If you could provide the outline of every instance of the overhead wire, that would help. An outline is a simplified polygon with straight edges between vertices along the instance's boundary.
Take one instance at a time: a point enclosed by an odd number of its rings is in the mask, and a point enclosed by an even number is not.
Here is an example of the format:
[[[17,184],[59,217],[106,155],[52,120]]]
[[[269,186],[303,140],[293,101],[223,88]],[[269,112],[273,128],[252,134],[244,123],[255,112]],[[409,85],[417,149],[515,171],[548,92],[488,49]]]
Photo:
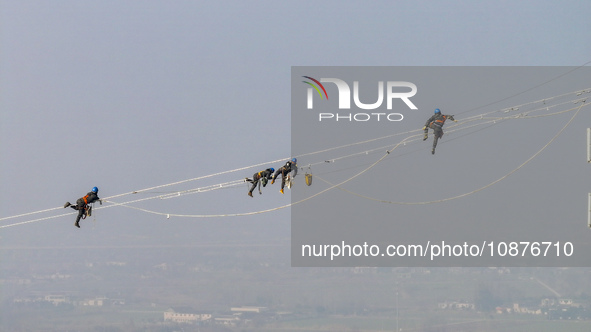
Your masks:
[[[523,94],[533,90],[549,83],[567,75],[591,63],[591,61],[586,62],[581,65],[577,66],[566,72],[561,74],[541,83],[519,92],[501,99],[469,110],[460,113],[458,114],[462,114],[472,112],[477,110],[483,108],[494,105],[500,102],[502,102]]]
[[[532,116],[527,114],[541,111],[571,103],[575,104],[581,101],[585,101],[587,98],[577,98],[577,99],[564,102],[554,105],[549,105],[525,112],[520,113],[515,115],[499,117],[485,117],[481,115],[459,120],[457,124],[453,124],[449,126],[447,132],[448,134],[484,125],[495,124],[502,121],[510,119],[530,119],[542,117],[558,115],[576,110],[576,107],[561,111],[549,114],[538,115]],[[315,166],[327,163],[331,163],[340,160],[384,150],[388,146],[381,146],[379,147],[342,156],[307,164],[307,166]],[[418,141],[422,141],[421,129],[410,130],[404,133],[408,134],[417,132],[418,133],[407,137],[402,141],[403,145]],[[525,105],[532,104],[533,102],[532,102],[512,107],[516,110]],[[463,126],[467,123],[478,121],[480,120],[487,120],[467,126]],[[498,110],[486,113],[484,115],[500,112],[506,112],[503,110]],[[546,101],[554,98],[554,97],[536,101],[539,102]],[[577,93],[581,91],[591,92],[591,88],[589,91],[585,90],[580,90],[570,93]],[[452,129],[461,126],[462,128]]]
[[[570,100],[559,104],[547,106],[510,116],[502,117],[484,117],[480,115],[467,120],[462,118],[457,124],[452,124],[447,128],[452,128],[464,125],[466,123],[482,119],[488,119],[489,121],[478,123],[467,127],[463,127],[446,131],[448,135],[455,132],[480,126],[487,125],[475,131],[466,133],[462,135],[456,136],[440,143],[441,144],[445,144],[463,137],[489,128],[508,119],[531,119],[562,114],[574,111],[578,108],[576,107],[552,113],[537,115],[528,115],[531,113],[539,111],[548,110],[557,106],[571,103],[576,104],[580,102],[585,102],[587,98],[578,98],[580,99]],[[349,155],[346,157],[351,157],[383,150],[384,146],[374,149]],[[364,165],[359,165],[341,169],[320,173],[325,174],[333,173],[360,167]],[[421,151],[421,149],[415,149],[415,150],[395,155],[399,157],[407,155]],[[417,138],[422,136],[423,135],[418,134],[416,135],[417,139],[407,140],[408,144],[421,140]],[[577,95],[581,95],[580,91],[590,93],[591,89],[576,91]],[[319,162],[314,164],[310,164],[310,166],[322,164],[324,162]],[[519,106],[515,106],[510,109],[515,110],[519,109]],[[340,158],[337,158],[326,162],[332,162]],[[499,111],[488,112],[490,113],[494,113]],[[568,95],[566,93],[560,96]]]
[[[152,214],[170,217],[204,218],[221,217],[225,217],[246,216],[260,214],[278,210],[293,206],[301,203],[313,198],[334,188],[338,188],[357,196],[378,201],[385,203],[413,205],[438,203],[460,198],[479,192],[497,183],[506,178],[520,169],[536,157],[552,143],[572,122],[583,106],[587,105],[583,103],[580,107],[571,109],[570,111],[577,109],[574,115],[560,131],[543,147],[525,162],[509,173],[485,186],[469,192],[449,198],[432,201],[420,202],[397,202],[381,200],[361,195],[343,188],[342,185],[356,178],[369,170],[382,161],[394,150],[405,143],[406,138],[397,144],[379,159],[363,170],[355,175],[337,184],[333,184],[317,176],[320,180],[332,186],[320,192],[293,203],[269,209],[257,211],[240,213],[220,214],[177,214],[160,212],[128,205],[132,202],[122,203],[110,202],[116,205],[125,207],[141,211]],[[503,119],[510,119],[516,117],[507,117]]]
[[[119,203],[111,202],[116,205],[138,210],[148,213],[164,216],[171,217],[205,218],[222,217],[226,217],[247,216],[265,213],[282,209],[302,203],[318,196],[337,187],[344,185],[344,184],[353,180],[371,169],[389,155],[389,153],[399,147],[401,143],[400,142],[370,166],[351,177],[341,182],[312,195],[295,202],[274,208],[264,210],[240,213],[224,214],[193,215],[187,214],[175,214],[159,212]]]
[[[590,93],[591,89],[583,89],[511,107],[499,110],[495,110],[463,119],[458,124],[450,126],[449,133],[470,128],[511,119],[524,119],[562,114],[574,110],[574,108],[553,113],[532,116],[528,114],[545,110],[569,103],[583,102],[577,111],[576,115],[585,104],[587,98],[583,97],[553,105],[546,104],[552,100],[573,94],[580,96],[585,93]],[[150,210],[128,206],[130,204],[158,198],[164,199],[208,191],[240,185],[246,181],[237,180],[224,183],[180,191],[175,191],[168,193],[120,203],[111,200],[112,199],[140,193],[154,194],[153,190],[177,185],[240,171],[273,163],[282,162],[285,158],[257,164],[174,182],[106,197],[102,200],[114,205],[97,208],[97,210],[114,206],[124,206],[147,212]],[[405,134],[410,135],[402,140],[392,149],[377,161],[379,162],[401,145],[405,145],[419,140],[420,134],[412,134],[421,130],[416,129],[385,136],[303,154],[297,157],[308,156],[386,139]],[[524,107],[537,103],[544,103],[543,107],[514,115],[490,118],[485,116],[500,112],[506,113],[515,112]],[[68,213],[0,226],[0,229],[70,215],[75,212]],[[62,209],[57,207],[48,209],[0,218],[1,221]],[[343,156],[329,160],[332,162],[342,159],[383,150],[385,146]],[[209,215],[189,215],[195,217],[234,216],[258,214],[258,212]],[[372,168],[375,163],[357,175],[330,188],[334,188],[349,181]],[[478,120],[487,120],[469,126],[453,129],[455,127]],[[289,204],[276,208],[264,210],[260,213],[273,211],[294,205]],[[308,167],[328,162],[327,159],[316,163],[309,163]],[[161,215],[176,216],[190,216],[165,213],[156,213]]]
[[[458,195],[442,199],[428,201],[412,202],[391,201],[387,200],[379,199],[360,194],[347,189],[339,185],[338,188],[339,189],[353,195],[370,200],[377,201],[382,203],[404,205],[422,205],[446,202],[449,201],[465,197],[476,193],[488,188],[505,179],[519,170],[543,152],[551,143],[555,141],[572,122],[584,106],[588,106],[590,104],[582,104],[566,124],[560,129],[556,135],[540,149],[529,158],[517,167],[501,177],[477,189]],[[332,183],[316,175],[315,177],[329,185],[333,185]]]
[[[21,214],[7,217],[0,218],[0,221],[17,218],[31,215],[36,214],[53,211],[56,210],[61,209],[61,207],[54,207],[56,208],[51,208],[37,211],[26,213]]]
[[[136,194],[149,192],[153,190],[177,185],[185,183],[192,182],[221,175],[228,174],[239,171],[244,170],[251,168],[283,161],[287,158],[285,158],[265,163],[261,163],[249,166],[238,168],[231,170],[215,173],[207,175],[184,180],[174,182],[133,191],[111,196],[105,198],[102,200],[106,200]],[[52,208],[17,215],[6,217],[0,218],[0,222],[1,221],[42,213],[61,209],[63,207],[56,207]],[[39,218],[42,220],[47,220],[44,218]],[[0,226],[0,228],[4,228],[6,226]]]

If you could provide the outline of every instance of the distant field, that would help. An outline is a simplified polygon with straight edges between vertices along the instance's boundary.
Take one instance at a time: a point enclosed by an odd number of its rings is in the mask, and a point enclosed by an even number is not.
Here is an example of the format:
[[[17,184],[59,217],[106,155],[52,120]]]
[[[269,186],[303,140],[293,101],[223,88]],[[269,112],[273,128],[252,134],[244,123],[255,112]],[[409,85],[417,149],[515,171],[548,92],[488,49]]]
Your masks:
[[[9,331],[64,331],[68,330],[83,331],[131,331],[138,327],[149,325],[153,325],[162,320],[164,309],[160,309],[151,311],[141,310],[134,310],[130,308],[123,310],[119,308],[98,308],[94,307],[90,308],[79,307],[62,310],[50,307],[45,309],[38,308],[34,310],[26,309],[17,314],[12,314],[12,320],[8,326],[3,326]]]
[[[458,313],[438,314],[410,317],[400,317],[398,323],[399,331],[428,332],[469,332],[504,332],[508,331],[515,332],[553,332],[557,331],[580,332],[586,332],[591,331],[591,321],[548,321],[544,317],[526,316],[487,316],[480,314]],[[263,327],[260,331],[306,332],[351,331],[367,332],[390,331],[396,331],[397,322],[395,318],[369,317],[332,317],[308,319],[278,323]]]

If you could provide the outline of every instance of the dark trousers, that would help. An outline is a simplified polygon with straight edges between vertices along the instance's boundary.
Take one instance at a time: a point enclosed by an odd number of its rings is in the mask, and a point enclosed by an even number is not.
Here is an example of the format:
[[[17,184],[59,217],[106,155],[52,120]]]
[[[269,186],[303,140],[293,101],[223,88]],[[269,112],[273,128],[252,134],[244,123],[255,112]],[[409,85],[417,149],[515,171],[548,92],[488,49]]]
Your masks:
[[[438,141],[443,135],[443,132],[442,127],[435,124],[432,124],[429,126],[432,130],[433,128],[434,135],[433,146],[433,150],[436,148]]]
[[[256,172],[253,176],[252,181],[252,185],[249,191],[251,193],[253,192],[259,182],[260,178],[259,174],[257,173]]]
[[[78,199],[76,203],[78,204],[74,205],[69,206],[73,209],[78,211],[78,214],[76,219],[76,223],[78,223],[82,217],[84,215],[86,206],[87,206],[82,199]]]
[[[277,170],[274,176],[274,180],[280,173],[281,175],[281,181],[282,179],[281,185],[281,189],[284,189],[286,178],[289,173],[283,170]]]

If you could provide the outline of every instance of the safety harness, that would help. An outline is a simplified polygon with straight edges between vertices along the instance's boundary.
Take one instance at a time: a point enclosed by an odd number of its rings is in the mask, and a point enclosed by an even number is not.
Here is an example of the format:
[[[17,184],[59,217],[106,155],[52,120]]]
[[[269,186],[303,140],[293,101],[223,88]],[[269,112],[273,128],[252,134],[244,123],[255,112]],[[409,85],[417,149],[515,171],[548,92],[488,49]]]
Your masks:
[[[447,116],[443,115],[439,118],[433,121],[431,124],[438,125],[436,126],[442,127],[447,118]]]

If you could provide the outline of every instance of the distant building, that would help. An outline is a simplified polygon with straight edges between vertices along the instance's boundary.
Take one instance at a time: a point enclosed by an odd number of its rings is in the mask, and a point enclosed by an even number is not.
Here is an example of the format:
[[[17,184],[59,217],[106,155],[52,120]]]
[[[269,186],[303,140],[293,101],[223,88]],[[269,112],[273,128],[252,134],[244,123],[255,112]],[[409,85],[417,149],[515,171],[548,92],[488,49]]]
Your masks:
[[[352,268],[352,273],[355,274],[376,274],[377,272],[377,268],[375,267],[356,267]]]
[[[104,306],[107,299],[103,297],[96,297],[98,298],[90,299],[85,299],[82,301],[81,301],[79,305],[84,306]]]
[[[232,312],[247,313],[260,313],[265,312],[269,309],[265,307],[245,306],[241,306],[243,307],[232,307],[231,310]]]
[[[69,298],[68,298],[64,295],[45,295],[44,297],[44,301],[47,302],[49,302],[56,306],[60,304],[69,302]]]
[[[543,307],[547,307],[554,306],[556,303],[555,299],[548,298],[544,298],[543,300],[542,298],[540,305]]]
[[[214,318],[214,323],[218,325],[231,326],[237,326],[240,321],[240,319],[239,315],[221,315]]]
[[[542,314],[542,310],[539,308],[533,308],[521,307],[518,303],[514,303],[513,306],[513,312],[519,314],[525,314],[540,315]]]
[[[209,320],[212,318],[212,314],[199,314],[195,312],[195,310],[189,307],[173,307],[175,308],[170,308],[164,312],[164,321],[169,321],[177,323],[181,323],[194,324],[198,322],[201,322]]]
[[[510,308],[500,307],[496,307],[495,310],[497,314],[507,314],[511,313],[512,309]]]
[[[127,262],[113,261],[109,261],[111,262],[106,262],[106,265],[109,266],[126,266],[127,264]]]
[[[476,304],[467,302],[461,301],[448,301],[444,302],[438,303],[438,307],[439,309],[450,310],[473,310],[475,309],[475,305]]]

